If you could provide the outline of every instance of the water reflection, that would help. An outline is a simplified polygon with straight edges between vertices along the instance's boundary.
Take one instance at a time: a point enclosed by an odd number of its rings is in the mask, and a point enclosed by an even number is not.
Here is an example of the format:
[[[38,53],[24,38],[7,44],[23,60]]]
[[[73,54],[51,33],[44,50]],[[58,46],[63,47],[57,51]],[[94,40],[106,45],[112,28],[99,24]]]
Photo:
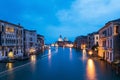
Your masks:
[[[50,61],[51,57],[51,49],[49,49],[48,52],[48,58]]]
[[[87,59],[86,53],[86,49],[83,49],[82,52],[82,58],[83,60]]]
[[[87,79],[90,80],[96,80],[96,70],[95,72],[96,68],[95,70],[95,65],[92,59],[88,59],[86,69]]]
[[[51,58],[52,54],[51,53],[51,49],[49,49],[48,52],[48,58],[49,66],[51,66]]]
[[[12,70],[13,68],[13,63],[8,63],[7,62],[6,67],[8,70]]]
[[[33,71],[34,73],[35,69],[36,57],[36,55],[31,55],[30,58],[32,71]]]
[[[69,57],[71,61],[72,59],[72,48],[68,48],[70,49],[70,54]]]
[[[58,53],[58,47],[55,48],[55,53]]]
[[[30,58],[31,61],[34,65],[36,61],[36,55],[31,55]]]
[[[63,47],[63,51],[65,49],[64,45]]]

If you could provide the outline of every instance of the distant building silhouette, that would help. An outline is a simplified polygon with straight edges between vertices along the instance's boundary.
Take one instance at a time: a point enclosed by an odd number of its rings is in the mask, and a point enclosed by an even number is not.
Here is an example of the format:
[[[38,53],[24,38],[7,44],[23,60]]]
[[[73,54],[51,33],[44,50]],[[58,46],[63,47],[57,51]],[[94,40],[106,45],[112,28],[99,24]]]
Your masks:
[[[70,41],[69,41],[65,36],[63,40],[62,35],[60,35],[58,39],[58,41],[56,41],[56,44],[60,47],[73,47],[73,43]]]
[[[58,40],[59,42],[63,41],[62,36],[61,34]]]

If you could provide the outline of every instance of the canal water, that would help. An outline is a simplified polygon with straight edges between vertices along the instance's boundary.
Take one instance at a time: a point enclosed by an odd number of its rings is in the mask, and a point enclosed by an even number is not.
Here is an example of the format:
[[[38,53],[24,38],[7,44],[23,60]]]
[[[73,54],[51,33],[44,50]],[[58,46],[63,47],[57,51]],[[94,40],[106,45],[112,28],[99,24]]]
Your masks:
[[[69,48],[65,48],[59,47],[55,48],[55,47],[45,51],[43,55],[35,56],[36,55],[31,56],[30,61],[26,61],[15,63],[4,64],[0,64],[0,66],[3,66],[0,69],[2,69],[3,69],[3,71],[1,70],[0,75],[0,80],[120,80],[120,75],[117,75],[115,71],[113,70],[109,64],[103,61],[101,61],[95,58],[88,58],[86,52],[84,51],[80,51],[75,49]]]

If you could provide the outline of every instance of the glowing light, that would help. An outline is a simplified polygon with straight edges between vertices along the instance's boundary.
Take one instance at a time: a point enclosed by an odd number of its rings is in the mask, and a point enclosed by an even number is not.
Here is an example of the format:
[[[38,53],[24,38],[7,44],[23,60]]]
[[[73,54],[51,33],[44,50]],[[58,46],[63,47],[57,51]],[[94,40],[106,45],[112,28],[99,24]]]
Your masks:
[[[7,25],[6,29],[6,33],[7,32],[13,33],[14,32],[14,28],[12,27],[8,27]]]
[[[53,44],[51,44],[51,46],[56,46]]]
[[[48,54],[48,58],[50,61],[51,57],[51,49],[49,49]]]
[[[35,69],[35,65],[36,67],[35,63],[36,65],[36,55],[31,55],[30,58],[32,70],[33,72]]]
[[[12,70],[13,66],[13,63],[7,63],[6,66],[8,69],[8,70]]]
[[[51,49],[49,49],[48,52],[48,59],[49,67],[51,67],[51,60],[52,54],[51,53]]]
[[[13,52],[9,52],[8,55],[9,58],[14,58],[14,56]]]
[[[89,51],[89,55],[92,55],[94,53],[91,51]]]
[[[85,44],[81,44],[81,49],[85,49],[86,47],[86,45]]]
[[[87,75],[88,80],[96,80],[96,76],[95,65],[92,59],[88,59],[87,64],[86,70],[87,72],[86,71]]]
[[[73,46],[73,44],[66,44],[66,47],[72,48]]]
[[[70,48],[70,56],[69,54],[71,60],[72,58],[72,48]]]
[[[30,58],[31,62],[35,63],[36,61],[36,55],[31,55]]]
[[[58,44],[56,42],[55,46],[58,47]]]
[[[82,50],[83,54],[86,54],[86,50],[84,49]]]
[[[32,53],[34,53],[36,51],[35,48],[31,48],[29,52]]]
[[[97,51],[97,48],[95,48],[95,51]]]
[[[84,61],[87,57],[86,56],[86,50],[84,48],[82,52],[83,56],[82,57]]]

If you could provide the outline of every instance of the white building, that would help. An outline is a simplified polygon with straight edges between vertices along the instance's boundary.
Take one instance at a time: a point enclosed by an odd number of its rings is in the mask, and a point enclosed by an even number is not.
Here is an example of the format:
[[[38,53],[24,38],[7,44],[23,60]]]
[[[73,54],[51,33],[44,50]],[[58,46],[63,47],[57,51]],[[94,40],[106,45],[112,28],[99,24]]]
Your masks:
[[[24,29],[24,43],[25,55],[29,55],[35,53],[36,52],[37,42],[37,34],[35,30],[30,30]]]
[[[104,59],[105,60],[111,63],[113,61],[119,58],[120,58],[120,19],[112,21],[111,21],[106,24],[105,25],[104,27],[99,30],[100,39],[99,42],[99,51],[98,55]]]
[[[60,38],[59,36],[58,41],[62,42],[63,40],[62,36],[60,34]]]
[[[19,55],[20,56],[21,55],[22,56],[24,52],[23,47],[24,49],[23,42],[23,27],[19,25],[17,25],[4,21],[0,20],[0,59],[8,57],[10,58],[14,58],[14,57]]]
[[[98,45],[99,39],[99,33],[98,32],[94,32],[90,34],[89,33],[87,37],[88,43],[87,45],[89,50],[93,48],[91,47]]]

